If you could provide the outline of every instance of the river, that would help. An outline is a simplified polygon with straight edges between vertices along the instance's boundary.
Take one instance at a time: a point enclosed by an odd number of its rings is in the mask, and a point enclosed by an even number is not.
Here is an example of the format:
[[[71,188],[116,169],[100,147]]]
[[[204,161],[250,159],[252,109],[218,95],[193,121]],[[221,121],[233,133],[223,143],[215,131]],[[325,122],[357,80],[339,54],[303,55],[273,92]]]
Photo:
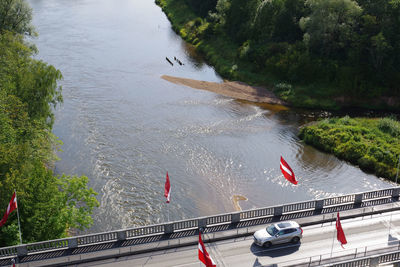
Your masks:
[[[56,119],[53,131],[64,143],[54,172],[88,176],[92,187],[99,193],[98,198],[101,205],[94,213],[94,226],[85,232],[98,232],[164,222],[168,220],[177,220],[234,211],[233,195],[245,196],[248,200],[239,202],[242,209],[247,209],[389,187],[389,183],[363,172],[359,168],[303,144],[297,137],[299,126],[317,116],[311,113],[280,109],[274,106],[246,103],[208,92],[171,83],[159,77],[167,75],[216,82],[222,81],[221,77],[172,31],[170,23],[159,7],[151,0],[29,0],[34,12],[33,22],[40,36],[33,40],[39,50],[38,57],[62,70],[64,78],[60,83],[63,88],[64,103],[55,110]],[[300,183],[296,186],[289,184],[283,177],[278,166],[281,154],[291,166]],[[163,195],[166,171],[169,172],[172,187],[170,204],[166,204]],[[173,57],[180,59],[185,65],[176,64]],[[173,67],[166,61],[166,57],[175,62]]]

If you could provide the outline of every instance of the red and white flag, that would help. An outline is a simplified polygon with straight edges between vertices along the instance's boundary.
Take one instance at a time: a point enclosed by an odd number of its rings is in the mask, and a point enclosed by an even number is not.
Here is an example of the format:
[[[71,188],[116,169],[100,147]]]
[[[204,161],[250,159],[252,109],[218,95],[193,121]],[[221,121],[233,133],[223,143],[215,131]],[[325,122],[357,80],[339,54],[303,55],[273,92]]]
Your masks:
[[[14,192],[7,208],[6,212],[0,222],[0,227],[4,225],[6,222],[10,213],[17,208],[17,200],[15,192]]]
[[[291,183],[296,185],[298,183],[295,178],[295,176],[293,171],[286,161],[284,160],[282,156],[281,155],[280,164],[280,168],[285,178]]]
[[[337,214],[336,226],[337,234],[337,239],[341,244],[342,248],[344,248],[343,245],[347,244],[347,241],[343,230],[341,224],[339,215],[339,211]]]
[[[215,263],[206,250],[205,246],[201,238],[201,234],[199,231],[199,236],[198,253],[198,257],[201,262],[205,264],[206,267],[216,267],[216,265]]]
[[[170,179],[169,181],[168,171],[166,175],[166,179],[165,186],[164,195],[166,198],[166,203],[169,203],[170,201],[170,196],[171,190]]]

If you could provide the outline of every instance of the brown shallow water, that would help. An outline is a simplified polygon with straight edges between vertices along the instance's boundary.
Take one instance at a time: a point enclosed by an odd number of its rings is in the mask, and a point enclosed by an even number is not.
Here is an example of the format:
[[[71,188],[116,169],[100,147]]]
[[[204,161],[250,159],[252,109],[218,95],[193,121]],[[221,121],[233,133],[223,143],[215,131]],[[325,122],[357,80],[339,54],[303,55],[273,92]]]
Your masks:
[[[244,196],[240,195],[234,195],[233,197],[232,195],[232,200],[234,204],[234,207],[235,211],[241,211],[242,209],[240,205],[239,201],[245,201],[249,200]]]

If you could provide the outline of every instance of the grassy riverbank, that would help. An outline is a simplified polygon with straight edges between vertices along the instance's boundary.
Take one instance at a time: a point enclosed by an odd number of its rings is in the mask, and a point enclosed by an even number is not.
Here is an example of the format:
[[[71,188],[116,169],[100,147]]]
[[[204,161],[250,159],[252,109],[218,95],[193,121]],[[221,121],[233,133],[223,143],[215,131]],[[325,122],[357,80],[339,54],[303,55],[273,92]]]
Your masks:
[[[400,123],[390,118],[375,119],[359,118],[350,118],[346,116],[342,118],[335,118],[325,119],[311,125],[302,128],[299,135],[306,143],[314,146],[323,151],[335,154],[338,157],[359,166],[362,170],[376,174],[377,176],[387,178],[394,181],[396,176],[398,158],[400,154]]]
[[[351,106],[356,107],[379,109],[390,109],[395,110],[400,108],[398,97],[388,96],[383,92],[394,92],[375,85],[368,81],[360,81],[361,77],[371,77],[371,74],[353,74],[351,69],[354,64],[333,58],[321,58],[308,52],[302,40],[302,33],[299,27],[299,21],[295,21],[293,32],[298,35],[296,40],[280,42],[265,42],[261,40],[257,44],[247,32],[255,31],[255,26],[244,26],[247,19],[241,19],[244,24],[237,25],[238,29],[243,28],[245,39],[239,41],[236,34],[229,31],[228,21],[222,22],[224,20],[234,20],[235,16],[223,14],[215,10],[211,10],[215,15],[208,15],[200,14],[188,5],[189,0],[156,0],[157,4],[161,7],[171,22],[173,29],[185,40],[194,45],[197,51],[204,55],[209,64],[213,65],[218,73],[226,79],[246,82],[251,85],[263,86],[271,90],[280,98],[295,107],[329,109],[333,110]],[[232,13],[233,1],[228,1],[230,6],[226,11]],[[298,16],[306,15],[308,11],[296,11]],[[277,23],[273,26],[279,28],[283,26],[274,21],[267,23]],[[351,79],[356,76],[358,80],[352,83]],[[247,22],[251,24],[252,20],[250,16]],[[369,88],[357,88],[357,86],[366,86]]]

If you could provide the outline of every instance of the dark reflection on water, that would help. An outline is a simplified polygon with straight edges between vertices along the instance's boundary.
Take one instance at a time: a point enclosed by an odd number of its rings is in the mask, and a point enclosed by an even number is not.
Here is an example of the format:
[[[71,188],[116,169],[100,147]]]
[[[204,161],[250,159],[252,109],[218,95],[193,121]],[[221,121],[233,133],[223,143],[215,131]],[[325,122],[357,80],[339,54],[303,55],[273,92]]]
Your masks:
[[[162,222],[168,219],[174,220],[234,211],[233,195],[247,196],[248,201],[240,202],[241,208],[246,209],[387,187],[389,184],[351,165],[303,144],[297,137],[298,128],[304,123],[316,118],[314,114],[233,100],[216,94],[170,83],[160,78],[163,74],[208,81],[221,81],[220,77],[195,54],[171,29],[167,18],[151,0],[96,0],[64,1],[30,0],[34,13],[34,22],[41,36],[35,40],[40,52],[38,57],[60,68],[64,77],[62,83],[65,102],[56,112],[54,132],[64,143],[60,161],[56,165],[56,172],[88,176],[92,187],[98,192],[101,206],[94,214],[95,225],[88,231],[95,232]],[[293,169],[300,182],[296,188],[285,181],[279,170],[279,159],[282,154]],[[163,191],[166,170],[170,173],[172,188],[171,203],[166,206]],[[180,59],[185,65],[169,64],[164,57]]]

